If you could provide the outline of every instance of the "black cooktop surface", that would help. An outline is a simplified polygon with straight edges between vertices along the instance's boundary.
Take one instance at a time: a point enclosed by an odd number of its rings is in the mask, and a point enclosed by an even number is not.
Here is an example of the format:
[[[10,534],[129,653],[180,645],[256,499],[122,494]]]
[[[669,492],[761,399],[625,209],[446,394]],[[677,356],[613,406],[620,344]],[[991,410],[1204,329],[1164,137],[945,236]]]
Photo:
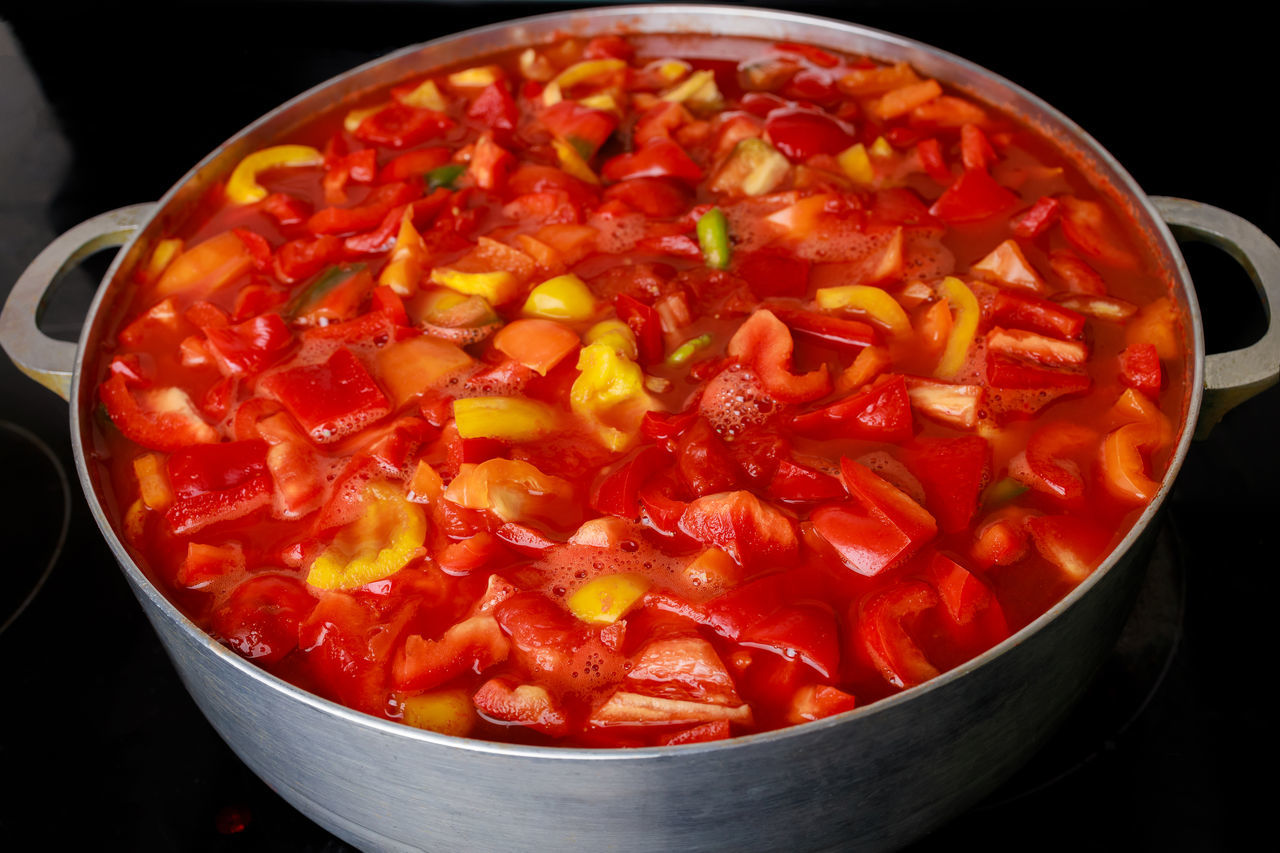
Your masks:
[[[997,794],[917,845],[926,852],[979,844],[988,849],[1218,849],[1239,847],[1267,827],[1269,757],[1275,749],[1274,714],[1259,696],[1273,657],[1278,562],[1272,544],[1279,462],[1280,390],[1272,389],[1228,416],[1207,441],[1194,445],[1164,516],[1164,527],[1134,615],[1096,684],[1049,747]],[[304,818],[253,776],[209,728],[179,682],[93,524],[73,471],[65,403],[0,359],[0,449],[5,560],[0,582],[0,760],[8,785],[0,804],[0,837],[137,850],[347,850],[347,846]],[[92,214],[158,197],[196,161],[255,117],[305,88],[395,48],[493,21],[564,8],[573,4],[437,3],[198,3],[76,6],[52,2],[0,11],[0,296],[49,239]],[[1180,17],[1163,4],[1052,4],[947,2],[779,4],[896,32],[962,55],[1021,84],[1065,112],[1114,153],[1149,193],[1184,196],[1233,210],[1280,238],[1280,170],[1271,135],[1271,32],[1236,3],[1216,3]],[[1267,323],[1246,276],[1215,249],[1186,248],[1203,307],[1210,352],[1229,350],[1256,341]],[[43,321],[48,333],[72,340],[106,261],[99,257],[68,278]]]

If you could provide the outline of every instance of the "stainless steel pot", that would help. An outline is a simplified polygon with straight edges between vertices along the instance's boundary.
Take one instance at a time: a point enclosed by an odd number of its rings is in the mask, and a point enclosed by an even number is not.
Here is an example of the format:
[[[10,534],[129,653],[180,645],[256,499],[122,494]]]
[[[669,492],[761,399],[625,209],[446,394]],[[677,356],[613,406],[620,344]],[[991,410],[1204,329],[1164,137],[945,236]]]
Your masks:
[[[22,275],[0,315],[0,343],[22,370],[72,402],[70,417],[78,474],[97,521],[184,682],[213,726],[251,768],[301,811],[337,835],[369,849],[612,849],[641,850],[881,848],[901,846],[977,801],[1031,755],[1066,714],[1113,643],[1131,603],[1153,535],[1152,522],[1189,448],[1192,429],[1184,429],[1160,492],[1130,533],[1094,574],[1040,619],[980,658],[900,695],[828,720],[726,742],[686,747],[595,751],[524,747],[450,738],[369,717],[308,694],[254,667],[205,635],[152,586],[109,523],[109,498],[100,470],[89,462],[95,378],[85,373],[123,299],[135,264],[240,157],[293,129],[316,111],[341,107],[362,93],[415,72],[504,48],[547,40],[558,32],[693,32],[803,41],[915,65],[919,70],[1017,114],[1056,139],[1140,224],[1187,318],[1188,363],[1181,420],[1205,432],[1231,407],[1274,383],[1280,370],[1280,330],[1273,324],[1260,342],[1242,351],[1206,357],[1195,291],[1173,236],[1215,242],[1237,257],[1270,305],[1280,304],[1280,249],[1252,225],[1220,210],[1178,199],[1148,198],[1122,168],[1077,126],[1029,93],[963,60],[906,39],[852,25],[792,14],[742,8],[654,6],[562,13],[488,27],[400,51],[305,93],[255,122],[201,162],[157,203],[114,210],[79,225],[50,244]],[[122,246],[91,307],[78,346],[45,338],[35,326],[43,298],[60,274],[100,248]]]

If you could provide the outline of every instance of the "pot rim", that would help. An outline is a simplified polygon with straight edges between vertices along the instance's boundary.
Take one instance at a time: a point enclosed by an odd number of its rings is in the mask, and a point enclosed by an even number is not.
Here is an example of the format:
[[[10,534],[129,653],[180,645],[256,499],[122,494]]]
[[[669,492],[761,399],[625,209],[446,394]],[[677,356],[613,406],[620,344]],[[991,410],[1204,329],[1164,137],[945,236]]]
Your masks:
[[[399,49],[327,79],[277,106],[228,138],[171,186],[111,263],[102,281],[112,283],[139,240],[181,193],[217,175],[204,173],[232,146],[302,104],[385,65],[467,39],[527,28],[583,35],[624,31],[648,34],[727,34],[713,25],[739,19],[815,30],[801,40],[836,49],[842,35],[889,47],[946,67],[952,76],[937,75],[954,88],[973,93],[971,81],[997,87],[1019,103],[994,105],[1049,137],[1095,181],[1095,188],[1111,196],[1139,226],[1155,255],[1166,255],[1171,267],[1162,270],[1186,315],[1185,331],[1191,345],[1180,435],[1157,493],[1104,561],[1087,577],[1040,616],[986,652],[922,684],[829,718],[709,743],[631,748],[588,748],[520,745],[438,734],[360,712],[299,688],[237,655],[191,621],[150,579],[132,558],[108,518],[87,461],[81,411],[86,355],[104,301],[113,287],[100,287],[89,307],[76,350],[69,407],[72,444],[77,474],[95,521],[130,583],[159,613],[238,672],[319,711],[392,736],[469,751],[524,758],[581,761],[646,760],[747,748],[755,744],[803,738],[836,726],[856,725],[856,721],[893,711],[902,704],[953,683],[1030,639],[1093,591],[1151,523],[1167,498],[1188,451],[1203,396],[1205,356],[1201,313],[1188,268],[1169,229],[1147,195],[1112,154],[1071,119],[1023,87],[968,60],[922,42],[866,26],[813,15],[762,8],[725,5],[681,4],[600,7],[553,12],[485,25]],[[675,15],[689,16],[687,30],[653,24]],[[1032,107],[1031,115],[1012,109]],[[875,59],[882,55],[860,50]]]

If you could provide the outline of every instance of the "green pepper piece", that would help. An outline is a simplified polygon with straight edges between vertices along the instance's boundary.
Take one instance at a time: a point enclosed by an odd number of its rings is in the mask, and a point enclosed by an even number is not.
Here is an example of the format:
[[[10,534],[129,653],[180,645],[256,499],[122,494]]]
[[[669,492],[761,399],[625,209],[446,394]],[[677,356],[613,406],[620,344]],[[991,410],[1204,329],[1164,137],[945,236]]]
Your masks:
[[[427,190],[432,191],[440,187],[452,190],[456,181],[466,171],[466,165],[459,163],[451,163],[433,169],[426,174]]]
[[[713,269],[727,269],[730,262],[731,246],[726,217],[719,208],[713,207],[699,218],[696,227],[699,244],[707,266]]]
[[[684,342],[667,357],[666,363],[671,366],[678,366],[687,362],[700,350],[710,345],[712,340],[711,334],[704,334]]]
[[[310,283],[301,289],[285,307],[283,315],[291,320],[312,310],[331,292],[355,275],[366,269],[365,263],[335,265],[322,272]]]
[[[1026,485],[1011,477],[1006,477],[990,485],[985,491],[982,497],[982,506],[991,508],[1005,504],[1015,499],[1028,490]]]

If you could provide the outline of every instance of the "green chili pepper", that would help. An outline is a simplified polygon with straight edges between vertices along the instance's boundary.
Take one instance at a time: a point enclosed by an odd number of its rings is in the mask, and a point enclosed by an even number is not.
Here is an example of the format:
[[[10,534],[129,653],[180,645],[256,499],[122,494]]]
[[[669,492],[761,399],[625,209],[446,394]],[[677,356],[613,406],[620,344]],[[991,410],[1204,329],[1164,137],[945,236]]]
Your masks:
[[[426,174],[427,190],[431,191],[441,187],[454,190],[454,183],[466,170],[466,165],[459,163],[451,163],[431,170]]]
[[[711,335],[704,334],[687,341],[674,350],[666,359],[666,363],[671,366],[676,366],[686,363],[700,350],[710,345],[712,340]]]
[[[990,508],[1005,504],[1013,500],[1028,490],[1027,486],[1012,477],[1007,477],[990,485],[985,491],[982,497],[982,506]]]
[[[292,319],[305,314],[321,302],[325,296],[355,275],[366,269],[366,265],[362,263],[347,265],[335,265],[322,272],[314,281],[302,288],[284,309],[284,316]]]
[[[700,217],[696,226],[700,247],[707,266],[714,269],[725,269],[729,267],[731,248],[726,217],[719,208],[713,207]]]

